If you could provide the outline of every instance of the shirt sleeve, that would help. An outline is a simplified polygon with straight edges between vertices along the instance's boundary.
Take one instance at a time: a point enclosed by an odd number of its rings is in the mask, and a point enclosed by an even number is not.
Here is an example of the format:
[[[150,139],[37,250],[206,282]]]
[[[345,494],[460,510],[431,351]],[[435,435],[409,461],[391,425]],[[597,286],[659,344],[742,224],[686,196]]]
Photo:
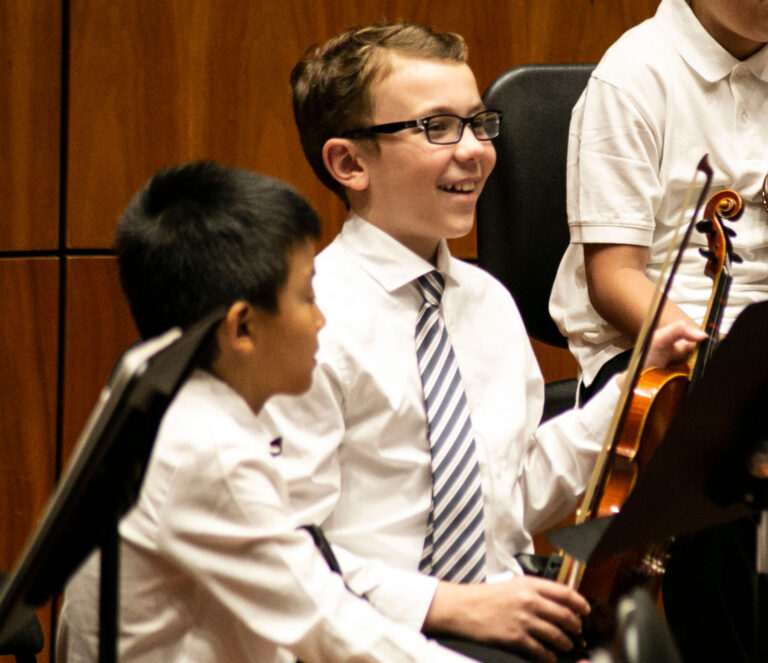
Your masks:
[[[282,434],[284,453],[279,460],[281,472],[288,482],[293,517],[298,524],[309,523],[322,524],[335,510],[341,490],[340,447],[345,431],[344,417],[341,408],[343,396],[336,380],[330,369],[322,365],[316,369],[311,390],[299,397],[279,397],[271,399],[259,417],[275,432]],[[394,567],[379,560],[361,557],[338,545],[334,545],[333,549],[340,563],[346,582],[355,593],[365,597],[382,613],[417,630],[421,630],[439,581],[416,571],[408,571]]]
[[[348,592],[339,576],[331,572],[306,531],[295,529],[262,462],[237,447],[221,446],[209,454],[203,454],[178,469],[160,515],[159,547],[175,562],[187,570],[208,595],[238,623],[244,642],[250,636],[269,639],[307,661],[457,661],[466,660],[428,640],[419,633],[384,617],[371,606]]]
[[[598,455],[603,446],[620,394],[616,381],[612,380],[582,408],[575,408],[545,422],[538,428],[529,444],[520,477],[524,496],[526,529],[533,533],[542,531],[568,515],[576,507],[579,496],[584,492]]]
[[[584,95],[574,109],[569,138],[568,175],[568,215],[572,243],[606,243],[650,246],[653,238],[655,213],[661,202],[663,193],[659,175],[662,139],[646,111],[642,110],[630,95],[618,87],[593,76]]]

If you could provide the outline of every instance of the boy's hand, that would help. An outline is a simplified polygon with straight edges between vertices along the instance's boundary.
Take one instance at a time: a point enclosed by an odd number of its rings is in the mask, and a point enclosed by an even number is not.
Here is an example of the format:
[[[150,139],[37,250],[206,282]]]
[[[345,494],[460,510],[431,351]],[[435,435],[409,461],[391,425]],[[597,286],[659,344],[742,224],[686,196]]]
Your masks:
[[[525,576],[499,583],[459,584],[440,582],[424,624],[424,631],[455,634],[474,640],[513,647],[541,660],[554,663],[557,658],[556,651],[569,651],[573,645],[569,634],[578,635],[581,631],[581,616],[589,613],[589,604],[581,595],[566,586],[553,581],[529,576]]]
[[[673,364],[680,364],[687,361],[699,343],[708,337],[694,322],[686,320],[679,320],[654,331],[643,368],[649,368],[654,367],[665,368]],[[623,371],[615,376],[617,385],[621,388],[627,371]]]
[[[672,364],[685,362],[691,355],[699,343],[708,337],[706,333],[692,323],[681,320],[658,329],[654,332],[646,359],[644,367],[666,367]]]

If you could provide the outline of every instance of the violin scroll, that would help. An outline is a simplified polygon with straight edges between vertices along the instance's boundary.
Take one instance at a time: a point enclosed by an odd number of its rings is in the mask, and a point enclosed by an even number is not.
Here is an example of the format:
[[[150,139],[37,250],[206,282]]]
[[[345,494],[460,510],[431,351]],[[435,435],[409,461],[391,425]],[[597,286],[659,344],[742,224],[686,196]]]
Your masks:
[[[723,220],[737,221],[743,212],[743,200],[737,192],[730,190],[723,190],[713,195],[709,200],[705,208],[702,220],[696,223],[696,229],[707,235],[708,249],[699,249],[700,254],[707,259],[705,274],[714,280],[733,262],[742,262],[742,258],[733,251],[731,240],[736,234],[732,229],[724,225]]]

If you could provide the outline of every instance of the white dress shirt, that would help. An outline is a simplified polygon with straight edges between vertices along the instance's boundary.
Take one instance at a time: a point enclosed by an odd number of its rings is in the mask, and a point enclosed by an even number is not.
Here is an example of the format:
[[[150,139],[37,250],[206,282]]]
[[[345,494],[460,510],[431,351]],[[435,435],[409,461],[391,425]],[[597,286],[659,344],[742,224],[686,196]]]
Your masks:
[[[346,590],[340,576],[331,572],[306,532],[295,528],[286,508],[286,492],[269,453],[269,441],[246,402],[228,386],[207,372],[196,371],[182,388],[163,419],[137,505],[122,521],[119,658],[122,663],[277,661],[279,644],[306,661],[458,661],[467,660],[385,617]],[[69,583],[61,614],[57,658],[61,663],[93,663],[97,652],[98,556],[93,556]]]
[[[417,573],[431,500],[431,460],[421,382],[416,359],[414,328],[422,299],[413,280],[435,268],[384,232],[353,214],[337,237],[316,259],[315,293],[328,322],[320,334],[318,364],[310,392],[294,400],[276,396],[267,403],[262,414],[284,437],[280,468],[289,481],[291,503],[302,520],[321,522],[336,550],[351,586],[384,612],[420,628],[438,581]],[[447,280],[441,309],[463,380],[473,426],[482,481],[489,581],[522,572],[513,554],[532,551],[532,535],[571,511],[587,480],[619,393],[614,382],[583,411],[573,411],[538,428],[543,406],[543,379],[517,309],[506,289],[486,272],[450,256],[444,241],[438,249],[437,267]]]
[[[590,304],[584,266],[582,243],[628,244],[650,247],[646,274],[653,283],[657,281],[697,163],[706,152],[715,175],[709,196],[723,189],[734,189],[744,199],[744,212],[740,220],[725,224],[737,232],[732,245],[745,262],[733,265],[733,280],[720,331],[727,331],[738,313],[748,304],[768,298],[768,218],[761,197],[763,179],[768,171],[768,46],[741,62],[731,55],[706,32],[684,0],[663,0],[655,16],[627,32],[610,48],[595,69],[586,90],[573,110],[569,137],[567,193],[571,242],[558,269],[549,309],[579,363],[584,383],[590,384],[602,364],[632,344],[598,314]],[[705,260],[697,251],[707,244],[705,235],[694,231],[669,295],[690,318],[702,322],[712,290],[712,281],[704,275]],[[705,178],[700,177],[691,202],[683,212],[686,224],[690,219]]]

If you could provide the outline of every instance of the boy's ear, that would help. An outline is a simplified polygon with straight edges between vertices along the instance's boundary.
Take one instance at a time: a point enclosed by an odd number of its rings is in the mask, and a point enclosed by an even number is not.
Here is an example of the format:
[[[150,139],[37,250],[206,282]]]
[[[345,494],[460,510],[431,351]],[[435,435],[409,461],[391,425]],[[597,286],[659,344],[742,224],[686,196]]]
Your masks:
[[[244,300],[240,300],[230,306],[220,328],[219,344],[221,349],[222,344],[238,352],[251,352],[254,346],[254,335],[258,327],[255,320],[256,314],[254,307]]]
[[[368,171],[361,153],[361,147],[352,140],[344,138],[329,138],[324,145],[322,153],[325,166],[329,173],[343,186],[354,191],[362,191],[367,189],[369,181]]]

